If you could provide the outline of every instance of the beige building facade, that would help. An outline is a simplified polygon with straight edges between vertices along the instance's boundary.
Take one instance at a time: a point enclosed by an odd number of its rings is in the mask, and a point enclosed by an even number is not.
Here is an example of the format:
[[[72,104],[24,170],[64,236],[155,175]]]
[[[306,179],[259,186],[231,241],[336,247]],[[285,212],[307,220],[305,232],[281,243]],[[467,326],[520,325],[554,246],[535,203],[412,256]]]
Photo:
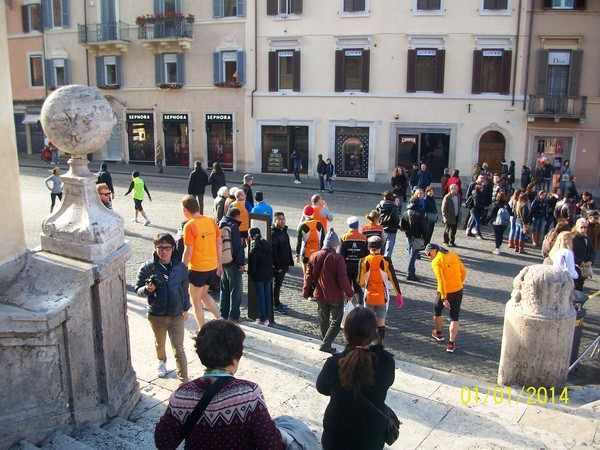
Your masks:
[[[25,90],[35,98],[65,82],[99,87],[113,107],[117,120],[111,141],[93,158],[126,162],[152,162],[159,139],[165,150],[167,165],[191,166],[196,158],[209,165],[217,161],[229,170],[286,174],[292,171],[291,153],[296,149],[302,156],[302,172],[315,177],[318,153],[332,160],[338,176],[359,181],[386,181],[396,164],[408,168],[415,162],[426,162],[438,181],[445,167],[460,169],[462,177],[469,177],[473,164],[486,162],[496,171],[503,160],[531,166],[537,161],[537,147],[567,135],[580,186],[595,191],[600,183],[590,167],[596,167],[598,80],[592,76],[598,61],[591,48],[583,59],[578,96],[587,96],[585,118],[559,119],[532,114],[540,105],[537,86],[539,49],[577,50],[594,44],[596,28],[567,26],[581,18],[590,23],[599,17],[591,4],[578,0],[472,0],[458,3],[447,0],[332,0],[327,2],[292,0],[216,0],[208,3],[177,0],[144,0],[133,4],[117,0],[51,2],[53,24],[42,11],[42,32],[16,33],[22,22],[22,8],[31,0],[14,0],[10,9],[11,61],[22,57],[23,50],[11,47],[28,36],[42,42],[45,75],[44,88]],[[12,70],[17,79],[26,80],[23,62]],[[561,9],[547,8],[557,1]]]
[[[600,79],[597,75],[600,70],[600,51],[598,47],[600,40],[600,3],[593,1],[549,1],[535,0],[529,13],[531,54],[525,81],[529,95],[526,150],[524,163],[533,167],[546,160],[557,167],[569,159],[572,174],[576,176],[576,184],[580,194],[584,189],[597,195],[600,185]]]

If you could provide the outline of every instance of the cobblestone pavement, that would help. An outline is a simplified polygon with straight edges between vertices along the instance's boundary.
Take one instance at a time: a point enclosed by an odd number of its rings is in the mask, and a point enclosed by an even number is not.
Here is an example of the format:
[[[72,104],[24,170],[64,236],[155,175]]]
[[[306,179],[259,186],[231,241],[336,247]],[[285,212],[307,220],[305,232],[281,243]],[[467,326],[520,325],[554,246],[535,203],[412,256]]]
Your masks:
[[[493,236],[491,227],[483,227],[484,241],[467,238],[462,231],[457,239],[457,251],[468,271],[460,319],[461,328],[458,335],[456,351],[452,354],[446,353],[444,344],[435,341],[429,336],[432,329],[432,303],[435,297],[436,285],[429,259],[424,258],[416,263],[417,276],[422,280],[418,283],[405,281],[407,254],[402,233],[398,235],[393,259],[405,300],[404,308],[399,309],[393,304],[389,308],[385,344],[399,359],[424,366],[493,382],[497,379],[505,306],[510,297],[513,279],[525,265],[542,263],[539,250],[528,247],[526,256],[508,250],[504,243],[501,256],[492,255]],[[187,188],[188,168],[168,168],[159,176],[152,166],[112,164],[109,169],[113,175],[117,196],[113,208],[125,217],[126,238],[132,246],[133,255],[127,266],[127,284],[133,286],[139,265],[151,254],[151,238],[159,231],[176,232],[182,218],[178,201]],[[304,178],[302,185],[293,185],[291,176],[257,174],[253,191],[263,190],[267,202],[276,210],[285,211],[294,247],[296,236],[295,230],[303,207],[317,189],[318,181]],[[21,175],[20,182],[28,248],[39,246],[39,231],[49,205],[49,196],[42,180],[49,175],[49,168],[33,158],[21,158]],[[331,224],[340,236],[346,229],[346,217],[356,214],[361,220],[379,201],[381,192],[388,187],[384,184],[337,181],[335,194],[323,194],[336,218]],[[287,275],[282,293],[282,301],[289,306],[288,314],[276,314],[276,327],[313,336],[318,335],[316,305],[300,297],[302,274],[300,267],[293,267]],[[133,207],[131,197],[122,197],[132,178],[127,174],[139,169],[153,196],[153,202],[145,201],[144,205],[153,224],[148,227],[132,223]],[[595,297],[586,304],[587,315],[583,328],[581,349],[588,345],[600,333],[600,297]],[[600,360],[584,362],[577,371],[569,377],[569,384],[573,387],[600,383]],[[600,289],[598,276],[586,281],[586,293],[591,294]],[[441,243],[442,226],[437,223],[432,242]],[[227,172],[227,178],[240,185],[242,174]],[[446,335],[449,319],[444,312],[444,328]],[[212,200],[208,194],[204,204],[212,206]],[[91,163],[91,171],[97,170],[99,163]],[[247,304],[245,294],[242,306]],[[189,327],[194,327],[190,318]]]

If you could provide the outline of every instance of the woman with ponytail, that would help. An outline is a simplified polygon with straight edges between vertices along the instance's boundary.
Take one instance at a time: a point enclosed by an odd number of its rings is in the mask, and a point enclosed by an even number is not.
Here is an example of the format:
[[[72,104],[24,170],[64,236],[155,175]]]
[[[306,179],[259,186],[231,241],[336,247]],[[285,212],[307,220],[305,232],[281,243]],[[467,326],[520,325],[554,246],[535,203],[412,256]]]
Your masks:
[[[316,383],[317,390],[322,394],[331,397],[324,416],[322,442],[324,450],[338,449],[353,450],[380,450],[384,448],[385,442],[384,432],[386,427],[385,419],[364,400],[364,397],[379,409],[383,410],[388,389],[394,383],[395,365],[393,356],[383,348],[378,337],[376,317],[372,312],[362,307],[356,307],[347,317],[344,328],[344,334],[347,345],[345,351],[329,358],[325,363]]]

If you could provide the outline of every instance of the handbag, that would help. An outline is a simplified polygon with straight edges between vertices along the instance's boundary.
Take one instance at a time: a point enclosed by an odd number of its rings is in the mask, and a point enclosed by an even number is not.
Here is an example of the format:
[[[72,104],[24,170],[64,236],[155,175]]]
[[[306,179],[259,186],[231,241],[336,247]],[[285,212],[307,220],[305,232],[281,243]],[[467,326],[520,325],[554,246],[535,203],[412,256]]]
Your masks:
[[[384,437],[386,444],[391,445],[398,439],[399,435],[399,428],[401,423],[393,410],[388,406],[384,404],[385,409],[383,411],[378,408],[360,391],[360,398],[373,410],[374,410],[384,418],[386,426],[385,425]]]
[[[345,322],[350,312],[355,309],[355,305],[353,304],[352,300],[350,300],[345,303],[342,320],[341,323],[341,328],[344,328]]]
[[[579,266],[578,266],[580,270],[582,278],[592,278],[593,274],[593,271],[592,266],[587,266],[583,264]]]
[[[428,221],[435,223],[439,222],[438,221],[438,214],[434,212],[428,212],[426,213]]]
[[[314,296],[314,291],[316,288],[320,274],[322,270],[329,255],[327,255],[324,260],[308,288],[308,298],[313,300]]]
[[[200,417],[204,412],[209,403],[219,390],[233,380],[233,376],[227,376],[218,379],[205,391],[201,399],[183,425],[182,434],[184,440],[187,440],[193,429],[197,423]]]
[[[417,252],[423,250],[425,247],[424,239],[422,238],[411,238],[410,241],[410,245],[413,252]]]

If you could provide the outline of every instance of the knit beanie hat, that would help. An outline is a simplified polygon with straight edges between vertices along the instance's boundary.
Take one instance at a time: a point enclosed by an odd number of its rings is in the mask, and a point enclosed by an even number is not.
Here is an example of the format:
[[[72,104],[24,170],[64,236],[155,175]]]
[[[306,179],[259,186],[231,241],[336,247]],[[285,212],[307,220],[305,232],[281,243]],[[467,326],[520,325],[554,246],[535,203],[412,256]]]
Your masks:
[[[314,215],[314,208],[310,205],[308,205],[304,207],[303,214],[308,217],[313,217]]]
[[[357,217],[355,216],[349,216],[347,220],[348,227],[351,229],[358,229],[359,225],[359,221]]]
[[[329,232],[326,235],[324,239],[323,247],[330,248],[336,247],[339,246],[339,239],[333,228],[330,228]]]

